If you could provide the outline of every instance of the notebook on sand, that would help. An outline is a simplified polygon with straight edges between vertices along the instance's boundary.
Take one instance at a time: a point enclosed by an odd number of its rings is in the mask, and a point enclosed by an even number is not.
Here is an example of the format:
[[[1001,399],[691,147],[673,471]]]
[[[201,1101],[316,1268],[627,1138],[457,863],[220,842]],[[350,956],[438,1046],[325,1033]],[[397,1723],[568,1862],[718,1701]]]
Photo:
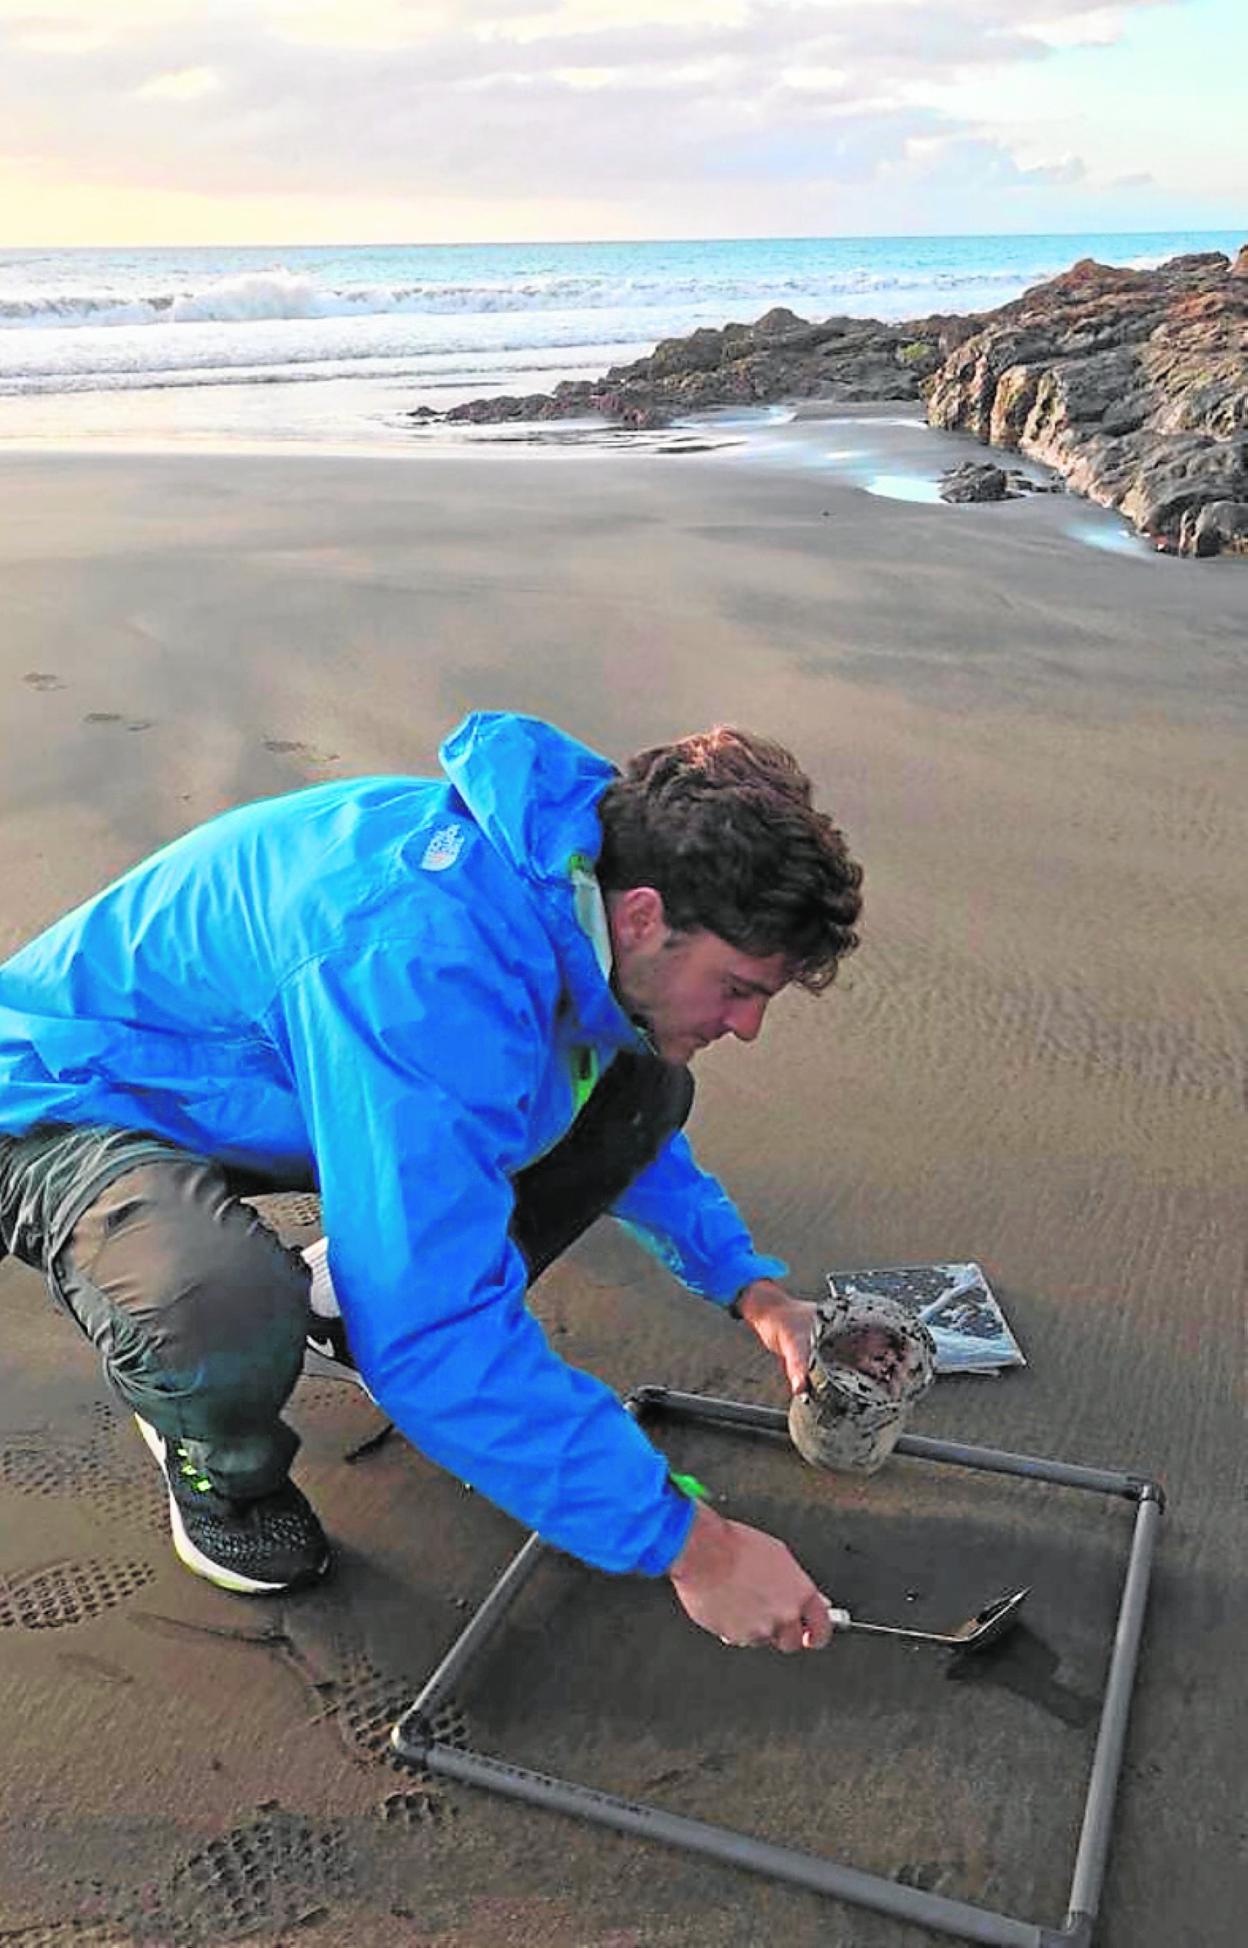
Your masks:
[[[895,1300],[927,1324],[936,1346],[937,1373],[994,1372],[1002,1368],[1026,1365],[1025,1357],[978,1263],[968,1262],[838,1271],[827,1274],[831,1286],[844,1295],[884,1296]]]

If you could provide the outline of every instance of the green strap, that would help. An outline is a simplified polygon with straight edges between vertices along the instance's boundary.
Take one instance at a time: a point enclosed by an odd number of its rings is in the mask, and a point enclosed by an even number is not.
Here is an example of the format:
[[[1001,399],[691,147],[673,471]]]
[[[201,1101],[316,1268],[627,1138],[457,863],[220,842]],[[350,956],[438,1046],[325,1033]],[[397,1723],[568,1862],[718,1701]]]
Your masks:
[[[608,978],[611,967],[611,950],[605,908],[589,856],[580,852],[569,855],[567,870],[572,884],[577,921],[592,945],[600,970]],[[573,1048],[572,1055],[574,1114],[579,1114],[593,1092],[601,1075],[602,1067],[596,1048],[586,1046]]]
[[[591,943],[603,978],[609,978],[612,966],[612,950],[605,904],[593,868],[593,861],[585,854],[574,853],[569,856],[567,870],[572,886],[575,912],[578,924]]]
[[[579,1114],[595,1088],[600,1074],[600,1061],[596,1050],[588,1045],[572,1049],[574,1114]]]

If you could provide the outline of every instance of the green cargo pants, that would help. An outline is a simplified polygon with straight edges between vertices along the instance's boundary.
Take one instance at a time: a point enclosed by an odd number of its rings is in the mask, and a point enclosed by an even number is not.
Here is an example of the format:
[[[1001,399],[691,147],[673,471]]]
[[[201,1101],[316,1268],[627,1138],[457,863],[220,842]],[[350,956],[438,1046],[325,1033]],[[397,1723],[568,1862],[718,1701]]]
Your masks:
[[[310,1273],[299,1251],[285,1247],[245,1199],[268,1191],[316,1188],[246,1175],[145,1133],[55,1125],[0,1139],[0,1246],[46,1274],[51,1293],[100,1352],[107,1383],[123,1402],[170,1440],[185,1443],[192,1461],[222,1494],[242,1500],[269,1493],[285,1480],[299,1440],[281,1414],[302,1369],[309,1318]],[[533,1279],[617,1198],[688,1116],[694,1091],[689,1072],[646,1056],[617,1056],[559,1144],[516,1177],[512,1233]]]

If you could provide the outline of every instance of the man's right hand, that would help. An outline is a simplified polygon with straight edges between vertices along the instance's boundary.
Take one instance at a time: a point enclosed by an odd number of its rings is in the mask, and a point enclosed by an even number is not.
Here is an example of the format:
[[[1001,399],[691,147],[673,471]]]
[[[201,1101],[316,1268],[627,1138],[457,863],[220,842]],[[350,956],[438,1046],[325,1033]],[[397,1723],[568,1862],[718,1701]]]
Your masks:
[[[686,1544],[668,1572],[677,1598],[693,1622],[733,1646],[772,1647],[785,1652],[823,1648],[832,1636],[829,1603],[783,1543],[768,1534],[724,1518],[700,1502]]]

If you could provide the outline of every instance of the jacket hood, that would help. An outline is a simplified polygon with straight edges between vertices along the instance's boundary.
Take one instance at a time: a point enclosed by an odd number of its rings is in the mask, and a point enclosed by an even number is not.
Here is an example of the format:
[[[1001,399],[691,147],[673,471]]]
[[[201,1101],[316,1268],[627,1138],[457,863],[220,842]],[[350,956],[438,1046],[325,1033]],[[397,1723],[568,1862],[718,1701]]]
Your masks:
[[[448,736],[438,752],[445,774],[486,838],[531,890],[556,950],[568,994],[584,1027],[594,1040],[618,1047],[635,1046],[642,1039],[614,997],[590,928],[599,899],[592,875],[602,839],[597,803],[617,772],[613,764],[563,732],[540,720],[510,713],[473,712]]]

